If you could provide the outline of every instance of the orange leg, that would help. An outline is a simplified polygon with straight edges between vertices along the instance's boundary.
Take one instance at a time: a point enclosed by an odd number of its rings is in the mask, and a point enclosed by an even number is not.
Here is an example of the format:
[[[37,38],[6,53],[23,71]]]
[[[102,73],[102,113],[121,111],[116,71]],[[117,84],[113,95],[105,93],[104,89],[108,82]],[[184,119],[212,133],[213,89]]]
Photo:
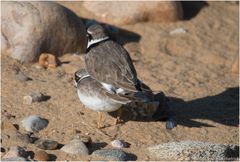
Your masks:
[[[117,125],[121,118],[122,114],[122,108],[119,108],[117,112],[117,117],[118,118],[114,119],[114,121],[113,125]]]
[[[98,112],[98,123],[97,128],[99,128],[99,129],[103,127],[102,124],[102,116],[103,116],[102,112]]]

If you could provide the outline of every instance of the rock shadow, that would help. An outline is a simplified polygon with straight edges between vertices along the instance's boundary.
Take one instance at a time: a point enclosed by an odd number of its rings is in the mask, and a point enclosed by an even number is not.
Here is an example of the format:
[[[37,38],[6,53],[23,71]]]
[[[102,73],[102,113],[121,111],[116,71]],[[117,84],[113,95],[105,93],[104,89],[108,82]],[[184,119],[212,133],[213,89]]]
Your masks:
[[[182,6],[183,10],[184,20],[190,20],[190,19],[195,17],[201,10],[204,7],[208,6],[208,3],[204,1],[181,1]]]
[[[209,96],[197,99],[190,101],[185,101],[181,99],[177,98],[171,98],[170,96],[170,106],[175,115],[175,119],[178,125],[182,125],[190,127],[214,127],[214,126],[206,123],[195,121],[195,119],[211,120],[212,121],[224,125],[238,127],[239,123],[239,87],[235,87],[233,88],[229,88],[227,89],[223,92],[214,96]]]
[[[90,146],[89,147],[90,154],[92,154],[94,151],[99,150],[107,146],[107,143],[105,142],[92,142]]]

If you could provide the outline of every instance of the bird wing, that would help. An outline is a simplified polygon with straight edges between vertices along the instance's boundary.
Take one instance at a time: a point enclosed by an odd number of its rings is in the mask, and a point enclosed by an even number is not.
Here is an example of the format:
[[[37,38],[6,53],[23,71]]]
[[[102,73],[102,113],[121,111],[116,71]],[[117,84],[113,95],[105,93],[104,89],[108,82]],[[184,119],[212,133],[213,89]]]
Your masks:
[[[138,82],[136,71],[133,64],[131,59],[127,51],[122,47],[118,44],[110,40],[111,41],[106,41],[99,44],[98,44],[89,50],[89,51],[85,57],[85,62],[86,68],[89,74],[95,79],[102,83],[104,83],[112,85],[115,87],[124,89],[130,91],[136,92],[138,91],[136,87],[139,83]]]

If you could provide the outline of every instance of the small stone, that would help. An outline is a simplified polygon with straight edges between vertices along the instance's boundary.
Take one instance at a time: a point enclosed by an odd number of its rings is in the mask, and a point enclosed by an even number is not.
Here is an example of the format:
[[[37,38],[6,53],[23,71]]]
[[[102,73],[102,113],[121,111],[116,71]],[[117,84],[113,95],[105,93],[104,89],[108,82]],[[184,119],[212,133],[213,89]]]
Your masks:
[[[27,153],[23,148],[18,146],[13,146],[15,147],[11,147],[10,150],[2,157],[4,158],[19,157],[27,157]]]
[[[49,154],[44,151],[40,150],[36,152],[35,152],[34,156],[34,160],[41,161],[48,161],[50,159]]]
[[[16,75],[16,78],[21,81],[27,81],[32,80],[32,79],[25,75],[23,72],[19,71],[18,71]]]
[[[79,134],[75,136],[74,139],[78,139],[82,141],[87,147],[90,147],[92,143],[92,140],[90,136],[86,135],[79,135]]]
[[[2,115],[8,119],[15,118],[15,116],[9,113],[5,110],[4,110],[2,114]]]
[[[33,141],[33,137],[32,139],[29,134],[23,134],[17,131],[15,135],[12,137],[11,137],[13,140],[22,142],[27,143],[33,143],[34,139]]]
[[[177,28],[169,32],[171,33],[168,34],[172,35],[179,34],[185,34],[187,32],[184,28],[178,27],[180,28]]]
[[[75,154],[88,155],[89,153],[89,151],[85,144],[80,140],[78,139],[73,139],[73,140],[69,142],[70,143],[65,145],[60,149],[63,151],[70,154]]]
[[[46,101],[49,97],[46,96],[39,92],[34,92],[29,95],[23,97],[23,100],[24,104],[28,104],[29,105],[33,103],[33,102],[37,102]]]
[[[123,148],[129,147],[128,146],[128,144],[122,140],[113,140],[111,143],[112,146],[116,148],[120,148],[118,149]]]
[[[1,152],[5,152],[6,151],[2,146],[1,148]]]
[[[45,150],[53,150],[57,149],[58,145],[58,142],[57,142],[53,140],[43,139],[39,139],[35,141],[34,144],[39,148]]]
[[[21,122],[22,125],[27,131],[32,132],[37,132],[45,128],[45,126],[46,128],[48,124],[48,120],[46,119],[44,119],[36,115],[31,115],[33,116],[30,116],[26,118],[24,118]]]
[[[106,160],[120,161],[124,161],[128,160],[127,157],[127,153],[126,153],[123,151],[119,149],[105,149],[103,150],[97,150],[93,152],[93,155],[101,157],[106,158]]]
[[[4,158],[0,161],[18,161],[27,162],[27,160],[25,158],[21,157],[11,157],[7,158]]]

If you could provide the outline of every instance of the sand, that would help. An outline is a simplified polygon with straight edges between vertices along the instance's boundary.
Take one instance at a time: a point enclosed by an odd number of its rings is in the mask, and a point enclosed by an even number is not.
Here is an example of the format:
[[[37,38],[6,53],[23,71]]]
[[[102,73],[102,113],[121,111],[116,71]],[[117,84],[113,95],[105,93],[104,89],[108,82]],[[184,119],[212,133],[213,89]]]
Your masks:
[[[208,2],[208,6],[203,8],[191,19],[168,24],[162,24],[147,22],[119,27],[134,34],[130,37],[123,34],[118,39],[124,43],[124,47],[128,50],[133,60],[140,79],[156,91],[163,91],[170,99],[170,104],[178,125],[171,131],[165,130],[165,122],[155,121],[138,121],[128,120],[121,124],[104,128],[100,130],[96,129],[97,113],[85,108],[79,101],[73,82],[70,78],[75,71],[84,67],[81,57],[73,54],[67,54],[59,58],[63,64],[54,71],[50,71],[43,69],[37,69],[30,65],[24,65],[1,53],[1,121],[19,125],[22,119],[30,115],[38,115],[49,120],[49,126],[35,135],[41,138],[47,138],[55,140],[65,145],[77,134],[88,134],[95,144],[96,150],[100,146],[111,149],[110,142],[114,139],[122,139],[129,143],[131,147],[123,149],[127,152],[136,155],[138,160],[156,160],[156,158],[149,155],[146,149],[150,145],[165,143],[171,141],[193,140],[206,142],[238,144],[239,134],[239,75],[231,74],[231,66],[238,57],[239,47],[238,5],[234,3],[222,2]],[[26,150],[36,152],[37,148],[32,144],[26,144],[19,141],[12,140],[13,132],[2,128],[2,147],[7,150],[11,146],[24,146]],[[55,160],[98,160],[98,158],[91,156],[82,157],[77,155],[71,155],[58,150],[46,151],[55,155]],[[33,92],[40,92],[51,97],[48,101],[27,105],[23,104],[23,97]],[[20,69],[23,73],[32,78],[32,81],[19,81],[16,77],[16,69]],[[169,33],[178,28],[184,29],[185,33],[173,34]],[[4,110],[16,117],[8,120],[3,114]],[[106,124],[112,124],[113,118],[106,114]],[[20,131],[24,130],[20,127]]]

